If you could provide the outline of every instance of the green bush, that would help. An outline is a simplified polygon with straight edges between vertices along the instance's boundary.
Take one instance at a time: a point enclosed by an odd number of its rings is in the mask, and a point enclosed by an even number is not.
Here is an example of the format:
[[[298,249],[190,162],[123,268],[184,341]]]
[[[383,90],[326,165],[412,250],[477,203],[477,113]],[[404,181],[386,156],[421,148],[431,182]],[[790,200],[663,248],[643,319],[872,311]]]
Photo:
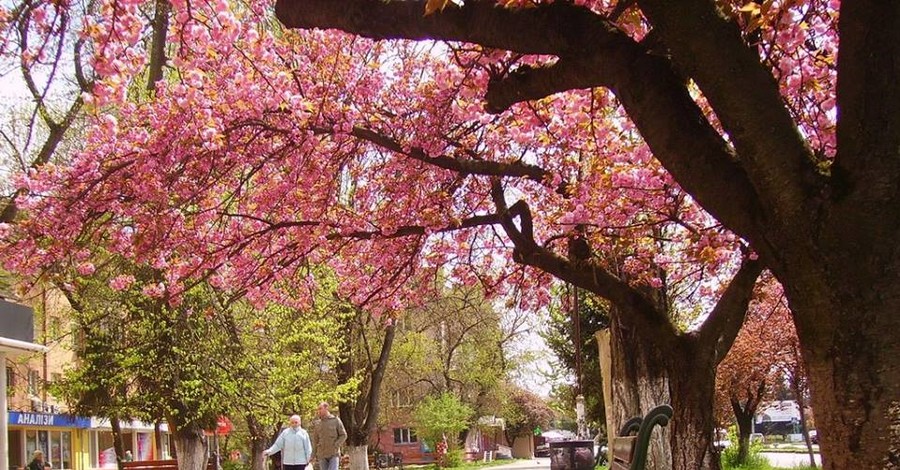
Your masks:
[[[227,460],[223,460],[221,463],[222,470],[249,470],[251,465],[243,463],[239,461]]]
[[[455,449],[449,451],[446,457],[446,461],[447,467],[460,467],[464,464],[463,454],[463,450],[459,449]]]

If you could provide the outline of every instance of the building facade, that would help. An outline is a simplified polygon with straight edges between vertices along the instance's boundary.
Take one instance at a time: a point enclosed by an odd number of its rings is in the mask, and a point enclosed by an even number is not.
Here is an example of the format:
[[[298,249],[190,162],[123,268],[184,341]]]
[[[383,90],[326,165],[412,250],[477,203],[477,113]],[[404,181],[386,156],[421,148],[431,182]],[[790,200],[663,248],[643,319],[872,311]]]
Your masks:
[[[72,328],[65,314],[70,307],[62,295],[49,291],[42,291],[31,297],[30,302],[35,308],[0,299],[0,335],[0,347],[3,338],[10,335],[27,339],[31,335],[36,348],[17,354],[4,355],[6,391],[5,397],[6,419],[6,467],[0,470],[14,470],[24,468],[30,461],[35,450],[41,450],[53,470],[89,470],[116,467],[112,430],[107,420],[94,417],[74,416],[66,412],[66,406],[51,395],[48,390],[77,359],[74,350],[79,337]],[[120,423],[122,429],[124,450],[130,451],[136,460],[153,460],[170,458],[171,453],[168,427],[163,423],[160,427],[160,446],[156,445],[157,435],[152,424],[134,421]]]

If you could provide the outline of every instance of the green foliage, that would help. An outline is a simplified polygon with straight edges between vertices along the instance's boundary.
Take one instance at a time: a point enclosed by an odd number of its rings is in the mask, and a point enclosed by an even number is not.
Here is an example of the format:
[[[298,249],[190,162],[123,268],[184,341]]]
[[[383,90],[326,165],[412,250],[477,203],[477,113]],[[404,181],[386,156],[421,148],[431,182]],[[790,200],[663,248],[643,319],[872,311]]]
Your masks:
[[[397,336],[391,355],[384,390],[387,404],[396,396],[401,397],[400,407],[385,406],[379,423],[404,422],[409,419],[407,406],[428,395],[449,392],[471,407],[478,416],[503,414],[501,409],[506,397],[504,384],[514,363],[506,354],[503,343],[513,335],[501,330],[501,314],[478,288],[456,287],[446,289],[414,310],[403,312],[399,319]]]
[[[443,393],[437,396],[428,396],[416,407],[413,413],[413,419],[418,436],[433,446],[437,442],[446,436],[451,449],[455,449],[457,444],[456,437],[459,433],[469,427],[474,411],[471,407],[462,402],[454,395],[447,393]]]
[[[222,470],[250,470],[251,466],[249,464],[243,463],[239,461],[227,460],[223,460],[221,463]]]
[[[772,468],[767,459],[766,459],[757,452],[751,452],[748,456],[747,460],[742,464],[737,462],[737,451],[736,446],[731,446],[723,451],[721,461],[723,470],[771,470]]]
[[[265,438],[290,414],[313,410],[318,401],[335,399],[353,392],[352,387],[338,387],[323,371],[335,369],[331,359],[339,354],[340,340],[335,340],[338,323],[329,317],[330,294],[319,304],[320,310],[301,311],[277,304],[258,309],[202,282],[184,292],[176,302],[145,296],[141,287],[161,281],[154,270],[110,258],[91,277],[74,279],[67,296],[74,309],[73,319],[79,340],[75,351],[80,359],[51,390],[77,413],[104,417],[137,418],[149,420],[165,418],[176,427],[194,423],[209,430],[219,414],[235,417],[252,417],[257,425],[255,432]],[[122,275],[133,275],[136,283],[118,292],[109,286],[110,279]]]
[[[446,463],[447,467],[461,467],[464,462],[464,454],[462,449],[453,449],[447,452],[446,459]]]

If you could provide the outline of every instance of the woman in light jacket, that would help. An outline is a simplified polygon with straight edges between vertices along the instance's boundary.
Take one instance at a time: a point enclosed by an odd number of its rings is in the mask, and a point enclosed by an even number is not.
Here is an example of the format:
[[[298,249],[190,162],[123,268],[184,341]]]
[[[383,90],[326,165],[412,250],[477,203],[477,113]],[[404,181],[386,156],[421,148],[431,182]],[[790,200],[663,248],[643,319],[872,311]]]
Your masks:
[[[312,445],[308,433],[301,426],[301,418],[297,415],[290,416],[290,426],[281,432],[273,445],[262,453],[267,456],[280,452],[282,453],[281,459],[284,470],[305,470],[313,454]]]

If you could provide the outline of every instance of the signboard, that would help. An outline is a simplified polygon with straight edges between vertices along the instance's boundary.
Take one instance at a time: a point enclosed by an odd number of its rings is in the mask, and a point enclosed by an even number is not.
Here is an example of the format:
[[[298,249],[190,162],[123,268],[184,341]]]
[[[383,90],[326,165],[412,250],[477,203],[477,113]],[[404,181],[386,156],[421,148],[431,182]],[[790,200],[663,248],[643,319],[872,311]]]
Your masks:
[[[8,411],[8,424],[12,426],[29,426],[52,427],[79,428],[90,428],[90,418],[76,416],[65,414],[52,414]]]
[[[230,433],[233,429],[233,425],[231,421],[225,416],[219,416],[217,419],[216,428],[213,430],[205,430],[204,433],[211,436],[215,434],[220,435],[226,435]]]

